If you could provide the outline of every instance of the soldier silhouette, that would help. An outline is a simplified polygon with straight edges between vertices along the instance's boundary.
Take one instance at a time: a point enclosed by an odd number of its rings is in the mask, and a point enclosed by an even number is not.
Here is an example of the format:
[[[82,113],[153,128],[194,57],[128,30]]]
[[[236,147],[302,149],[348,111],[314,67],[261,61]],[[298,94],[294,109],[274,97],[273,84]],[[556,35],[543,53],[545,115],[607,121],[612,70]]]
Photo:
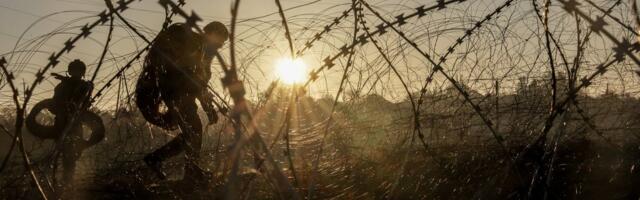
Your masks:
[[[77,59],[68,64],[68,72],[69,76],[64,76],[56,74],[51,74],[57,79],[62,81],[54,88],[53,104],[49,110],[55,115],[55,119],[54,130],[64,132],[62,140],[61,150],[63,162],[63,184],[71,184],[76,166],[76,162],[81,155],[83,150],[101,141],[104,137],[104,133],[98,133],[102,135],[95,137],[96,131],[90,141],[85,141],[82,136],[83,132],[81,121],[79,116],[89,105],[89,97],[93,87],[90,82],[82,80],[86,70],[86,65],[81,61]]]
[[[186,159],[184,180],[195,180],[206,176],[206,172],[197,166],[200,155],[203,128],[197,110],[196,99],[200,102],[209,119],[209,123],[216,123],[217,115],[212,104],[211,94],[207,90],[208,81],[211,77],[210,64],[218,50],[228,38],[228,30],[221,22],[212,22],[205,26],[203,35],[195,33],[186,24],[176,23],[159,33],[145,59],[145,66],[137,84],[136,93],[136,102],[145,119],[151,123],[172,131],[177,126],[182,131],[173,140],[146,156],[143,161],[162,179],[166,179],[166,175],[161,169],[163,161],[184,151]],[[166,105],[168,112],[160,113],[161,100]]]

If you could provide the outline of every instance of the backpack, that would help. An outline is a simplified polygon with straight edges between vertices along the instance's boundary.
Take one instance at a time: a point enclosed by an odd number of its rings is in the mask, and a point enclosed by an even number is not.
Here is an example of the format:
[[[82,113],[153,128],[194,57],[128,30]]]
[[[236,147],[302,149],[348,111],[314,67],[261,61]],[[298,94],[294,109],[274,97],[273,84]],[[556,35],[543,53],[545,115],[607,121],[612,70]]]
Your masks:
[[[175,24],[170,26],[166,29],[160,32],[153,42],[148,53],[145,58],[142,71],[137,81],[135,93],[135,101],[137,106],[145,119],[150,123],[167,130],[173,130],[177,129],[177,120],[173,119],[169,112],[160,112],[167,109],[162,109],[163,99],[162,100],[163,89],[167,84],[161,81],[165,81],[166,71],[173,63],[178,58],[180,53],[184,52],[187,45],[185,45],[189,39],[191,30],[185,28],[185,24]]]

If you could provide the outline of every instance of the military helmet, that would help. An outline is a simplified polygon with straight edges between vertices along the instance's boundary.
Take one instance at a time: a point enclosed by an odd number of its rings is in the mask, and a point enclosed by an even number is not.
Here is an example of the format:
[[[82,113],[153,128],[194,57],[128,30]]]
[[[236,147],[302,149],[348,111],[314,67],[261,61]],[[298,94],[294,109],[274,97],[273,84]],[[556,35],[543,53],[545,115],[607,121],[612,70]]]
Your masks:
[[[86,71],[86,64],[78,59],[74,59],[68,66],[68,71],[69,75],[74,76],[84,76],[84,75]]]
[[[224,24],[218,21],[213,21],[205,26],[204,29],[205,33],[210,34],[215,34],[221,36],[225,41],[227,40],[229,36],[229,32]]]

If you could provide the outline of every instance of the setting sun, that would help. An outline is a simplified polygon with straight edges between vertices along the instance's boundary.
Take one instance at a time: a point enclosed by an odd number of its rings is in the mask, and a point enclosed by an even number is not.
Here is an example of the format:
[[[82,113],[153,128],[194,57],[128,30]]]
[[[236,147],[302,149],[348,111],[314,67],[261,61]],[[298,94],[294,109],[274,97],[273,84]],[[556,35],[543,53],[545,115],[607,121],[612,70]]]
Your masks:
[[[276,63],[276,70],[275,72],[277,77],[283,82],[289,84],[294,84],[301,83],[305,81],[307,77],[307,67],[303,60],[299,58],[295,59],[283,58]]]

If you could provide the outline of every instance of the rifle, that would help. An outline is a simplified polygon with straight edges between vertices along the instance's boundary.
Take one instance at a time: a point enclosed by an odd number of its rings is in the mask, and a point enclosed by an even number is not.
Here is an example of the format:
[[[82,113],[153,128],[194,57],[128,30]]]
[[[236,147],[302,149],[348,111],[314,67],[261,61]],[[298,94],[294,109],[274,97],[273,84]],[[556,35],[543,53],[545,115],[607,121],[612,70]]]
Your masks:
[[[67,80],[71,77],[66,76],[56,73],[51,73],[51,75],[55,78],[59,80]]]

